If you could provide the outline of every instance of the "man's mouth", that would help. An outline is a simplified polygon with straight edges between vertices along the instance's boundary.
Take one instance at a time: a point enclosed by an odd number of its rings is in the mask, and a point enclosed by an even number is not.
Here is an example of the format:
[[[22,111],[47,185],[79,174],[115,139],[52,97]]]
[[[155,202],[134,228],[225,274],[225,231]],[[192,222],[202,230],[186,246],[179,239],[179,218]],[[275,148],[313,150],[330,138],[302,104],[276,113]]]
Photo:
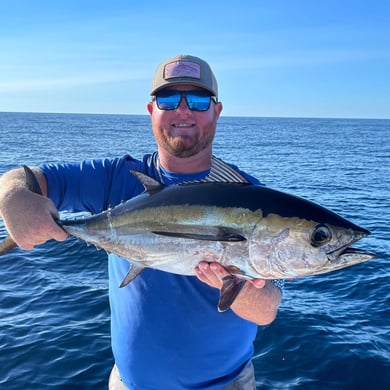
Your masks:
[[[186,123],[174,123],[172,126],[176,128],[190,128],[194,126],[194,124]]]

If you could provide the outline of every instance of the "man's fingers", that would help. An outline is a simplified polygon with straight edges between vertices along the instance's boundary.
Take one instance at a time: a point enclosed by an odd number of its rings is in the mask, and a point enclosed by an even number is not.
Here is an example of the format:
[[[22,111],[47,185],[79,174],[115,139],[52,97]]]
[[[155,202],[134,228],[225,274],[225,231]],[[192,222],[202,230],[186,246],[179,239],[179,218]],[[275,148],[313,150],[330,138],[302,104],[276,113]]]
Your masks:
[[[202,261],[204,262],[199,263],[195,270],[197,275],[200,280],[209,285],[216,288],[221,288],[223,283],[222,279],[225,275],[229,274],[221,265],[215,262],[210,263]]]
[[[53,228],[50,232],[50,238],[51,238],[57,241],[64,241],[68,236],[68,234],[57,224],[55,224],[55,226]]]
[[[257,288],[263,288],[265,286],[266,280],[262,279],[253,279],[249,281],[253,284],[251,285],[253,285]]]

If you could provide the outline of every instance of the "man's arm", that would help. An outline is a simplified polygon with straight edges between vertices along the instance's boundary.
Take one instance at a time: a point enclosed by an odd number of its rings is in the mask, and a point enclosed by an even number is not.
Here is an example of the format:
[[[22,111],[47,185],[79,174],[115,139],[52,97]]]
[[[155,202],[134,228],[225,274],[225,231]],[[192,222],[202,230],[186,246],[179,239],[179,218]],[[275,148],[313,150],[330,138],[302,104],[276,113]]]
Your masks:
[[[55,239],[59,241],[65,240],[67,235],[63,229],[57,225],[55,221],[58,217],[58,212],[51,200],[47,198],[47,181],[42,171],[37,168],[32,168],[35,175],[41,188],[43,196],[33,193],[28,187],[26,180],[24,169],[19,168],[5,173],[0,179],[0,215],[3,220],[8,232],[19,247],[26,250],[30,250],[35,246],[43,243],[50,239]]]
[[[231,309],[240,317],[260,325],[265,325],[270,323],[275,319],[282,295],[281,290],[277,287],[269,280],[256,279],[245,284],[245,285],[233,303]],[[201,262],[196,269],[196,273],[199,279],[210,286],[221,289],[223,277],[230,274],[220,264],[213,262],[214,263]]]

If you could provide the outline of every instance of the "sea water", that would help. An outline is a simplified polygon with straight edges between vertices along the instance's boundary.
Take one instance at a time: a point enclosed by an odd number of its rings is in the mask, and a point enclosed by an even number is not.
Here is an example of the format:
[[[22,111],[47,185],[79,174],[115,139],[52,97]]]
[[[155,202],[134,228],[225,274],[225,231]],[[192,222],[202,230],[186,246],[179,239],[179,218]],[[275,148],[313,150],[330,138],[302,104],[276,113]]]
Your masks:
[[[389,264],[390,242],[390,120],[254,118],[222,117],[219,121],[214,149],[214,154],[255,176],[268,186],[313,200],[371,231],[371,235],[357,245],[378,255],[376,260],[324,275],[286,281],[282,303],[276,320],[270,326],[260,327],[256,341],[254,362],[258,389],[390,389],[390,271]],[[0,258],[0,389],[105,389],[113,361],[110,345],[110,329],[106,254],[71,239],[63,243],[49,242],[27,253],[18,249]],[[88,158],[115,157],[128,153],[137,158],[156,149],[149,118],[145,116],[119,115],[0,113],[0,174],[21,164],[37,165],[42,162],[77,161]],[[0,221],[0,238],[7,236],[5,229]]]

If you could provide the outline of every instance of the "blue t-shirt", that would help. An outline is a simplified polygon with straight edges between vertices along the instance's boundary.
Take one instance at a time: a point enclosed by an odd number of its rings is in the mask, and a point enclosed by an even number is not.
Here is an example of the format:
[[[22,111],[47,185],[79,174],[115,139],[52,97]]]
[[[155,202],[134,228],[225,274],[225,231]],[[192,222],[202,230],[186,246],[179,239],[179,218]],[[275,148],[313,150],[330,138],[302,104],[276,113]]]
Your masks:
[[[132,390],[159,389],[179,390],[186,389],[198,389],[217,390],[234,380],[249,363],[253,354],[253,344],[257,331],[257,325],[240,318],[231,310],[221,313],[217,309],[219,291],[201,282],[194,276],[181,276],[147,268],[125,288],[118,288],[130,267],[127,260],[111,254],[109,258],[109,294],[111,310],[111,333],[113,354],[124,384]],[[136,170],[169,184],[186,180],[197,180],[207,175],[207,171],[192,175],[181,175],[157,170],[152,161],[152,155],[146,155],[141,162],[127,155],[119,159],[91,160],[76,164],[47,164],[40,166],[48,181],[48,194],[59,210],[98,212],[137,195],[143,191],[143,186],[129,171]],[[254,178],[239,172],[250,181],[258,183]]]

